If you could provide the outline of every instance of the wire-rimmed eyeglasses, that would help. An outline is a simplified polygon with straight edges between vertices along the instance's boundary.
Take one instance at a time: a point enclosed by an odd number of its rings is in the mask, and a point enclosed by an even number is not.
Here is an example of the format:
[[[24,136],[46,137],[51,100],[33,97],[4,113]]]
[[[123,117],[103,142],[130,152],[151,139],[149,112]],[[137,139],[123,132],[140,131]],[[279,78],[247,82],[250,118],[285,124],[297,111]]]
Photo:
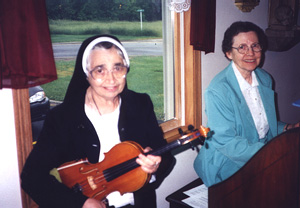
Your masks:
[[[102,66],[98,66],[93,69],[90,71],[89,72],[91,75],[93,79],[98,80],[104,80],[109,72],[111,72],[115,78],[119,79],[120,78],[124,78],[127,72],[128,68],[127,66],[121,65],[117,65],[112,68],[113,69],[108,70],[107,68]]]
[[[249,48],[246,44],[242,44],[237,47],[231,47],[237,50],[240,54],[244,54],[248,53],[249,49]],[[262,51],[262,48],[260,44],[258,43],[254,43],[256,44],[252,44],[251,47],[252,51],[254,52],[258,52]]]

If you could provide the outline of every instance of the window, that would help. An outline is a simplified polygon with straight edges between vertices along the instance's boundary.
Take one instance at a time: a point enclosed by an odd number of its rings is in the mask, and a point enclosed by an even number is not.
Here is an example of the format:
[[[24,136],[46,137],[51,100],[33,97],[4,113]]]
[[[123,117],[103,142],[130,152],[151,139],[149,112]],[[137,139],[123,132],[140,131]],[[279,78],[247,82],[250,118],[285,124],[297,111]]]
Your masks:
[[[163,76],[163,81],[158,88],[164,92],[158,95],[149,91],[152,83],[145,76],[146,72],[140,80],[146,80],[139,85],[131,84],[138,80],[136,73],[141,70],[138,65],[134,70],[135,61],[131,62],[131,73],[128,74],[128,85],[130,89],[140,92],[145,92],[150,95],[154,104],[154,108],[159,122],[163,130],[166,132],[181,126],[192,124],[196,127],[200,125],[201,115],[201,89],[200,58],[200,52],[194,51],[192,47],[189,43],[190,17],[190,10],[184,12],[178,13],[171,11],[167,5],[167,1],[161,1],[161,8],[156,3],[155,8],[162,9],[162,20],[163,52],[163,56],[155,59],[162,64],[158,66],[159,70],[163,71],[160,76]],[[69,73],[70,78],[75,64],[73,63],[64,74]],[[137,56],[131,56],[129,51],[129,56],[134,60],[138,60]],[[147,26],[141,22],[141,28],[147,29]],[[136,10],[137,15],[147,12],[137,12],[142,10]],[[125,0],[120,8],[125,8]],[[65,88],[66,90],[69,81],[66,81]],[[122,41],[127,50],[126,42]],[[149,63],[145,68],[150,69]],[[58,85],[51,82],[49,85]],[[44,86],[45,91],[48,96],[47,90]],[[55,90],[55,92],[61,92],[61,90]],[[148,63],[147,60],[142,62]],[[62,95],[61,100],[64,99]],[[115,35],[120,38],[119,35]],[[48,1],[52,3],[53,1]]]
[[[165,102],[166,105],[170,112],[166,111],[169,119],[160,125],[165,133],[166,138],[170,143],[172,140],[172,135],[178,133],[175,129],[181,126],[186,126],[190,124],[194,125],[196,129],[200,126],[202,118],[201,115],[201,80],[200,61],[201,53],[198,51],[194,51],[190,43],[189,30],[190,32],[190,10],[180,13],[169,11],[171,16],[171,21],[174,28],[166,26],[167,30],[164,34],[173,37],[174,41],[174,48],[168,50],[173,50],[174,69],[173,73],[173,77],[169,70],[165,72],[165,76],[170,76],[164,79],[165,85],[168,90],[165,95],[166,99],[174,100],[173,111],[172,106],[169,102]],[[174,99],[167,92],[172,92],[171,87],[174,86]],[[165,64],[169,64],[171,66],[170,60],[166,59]],[[172,116],[172,110],[174,113]]]

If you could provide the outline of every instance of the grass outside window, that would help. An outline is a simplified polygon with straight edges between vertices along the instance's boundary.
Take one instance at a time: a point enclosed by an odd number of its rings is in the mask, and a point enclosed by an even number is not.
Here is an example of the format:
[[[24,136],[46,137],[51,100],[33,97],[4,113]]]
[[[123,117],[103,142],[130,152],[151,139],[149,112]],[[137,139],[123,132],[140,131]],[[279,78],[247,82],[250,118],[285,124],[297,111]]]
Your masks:
[[[49,20],[49,24],[52,42],[55,43],[72,42],[76,42],[80,43],[89,37],[101,34],[108,34],[116,36],[121,41],[130,41],[146,39],[162,39],[162,21],[148,22],[143,22],[143,30],[141,30],[140,22],[118,21],[110,22],[88,21],[58,20]],[[130,71],[127,77],[128,88],[137,92],[145,93],[149,94],[154,105],[154,109],[158,120],[164,120],[163,67],[163,56],[135,56],[130,58]],[[58,79],[50,83],[43,85],[46,95],[52,100],[59,101],[63,101],[64,97],[75,67],[75,59],[73,60],[56,60],[56,64]]]
[[[130,57],[130,71],[127,76],[128,88],[137,92],[145,93],[149,94],[151,98],[154,105],[155,112],[158,120],[163,120],[164,116],[163,93],[163,60],[161,56],[137,56],[135,57]],[[50,100],[63,101],[65,94],[73,73],[75,65],[75,60],[57,60],[56,64],[58,79],[50,83],[43,85],[42,86],[46,94]]]

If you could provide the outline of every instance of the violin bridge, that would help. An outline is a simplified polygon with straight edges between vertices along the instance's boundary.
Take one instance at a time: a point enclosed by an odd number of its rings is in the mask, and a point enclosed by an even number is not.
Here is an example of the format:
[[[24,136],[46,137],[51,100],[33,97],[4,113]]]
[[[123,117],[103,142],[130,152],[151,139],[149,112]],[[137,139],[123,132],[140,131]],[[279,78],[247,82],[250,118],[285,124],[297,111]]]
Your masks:
[[[92,190],[94,190],[98,187],[97,186],[94,182],[94,177],[92,176],[88,176],[87,179],[90,186]]]

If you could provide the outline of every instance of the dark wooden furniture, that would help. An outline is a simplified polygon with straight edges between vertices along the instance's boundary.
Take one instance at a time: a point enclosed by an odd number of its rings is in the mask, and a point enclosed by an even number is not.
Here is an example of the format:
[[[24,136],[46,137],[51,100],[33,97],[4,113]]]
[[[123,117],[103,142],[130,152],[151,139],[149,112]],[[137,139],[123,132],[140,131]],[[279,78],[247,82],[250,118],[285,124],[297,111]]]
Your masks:
[[[225,207],[236,208],[294,208],[300,208],[300,195],[299,191],[300,187],[300,176],[299,171],[300,155],[299,151],[300,147],[300,128],[298,128],[285,132],[273,139],[252,157],[245,166],[244,166],[235,174],[226,180],[209,188],[208,191],[208,202],[209,208],[221,208]]]

